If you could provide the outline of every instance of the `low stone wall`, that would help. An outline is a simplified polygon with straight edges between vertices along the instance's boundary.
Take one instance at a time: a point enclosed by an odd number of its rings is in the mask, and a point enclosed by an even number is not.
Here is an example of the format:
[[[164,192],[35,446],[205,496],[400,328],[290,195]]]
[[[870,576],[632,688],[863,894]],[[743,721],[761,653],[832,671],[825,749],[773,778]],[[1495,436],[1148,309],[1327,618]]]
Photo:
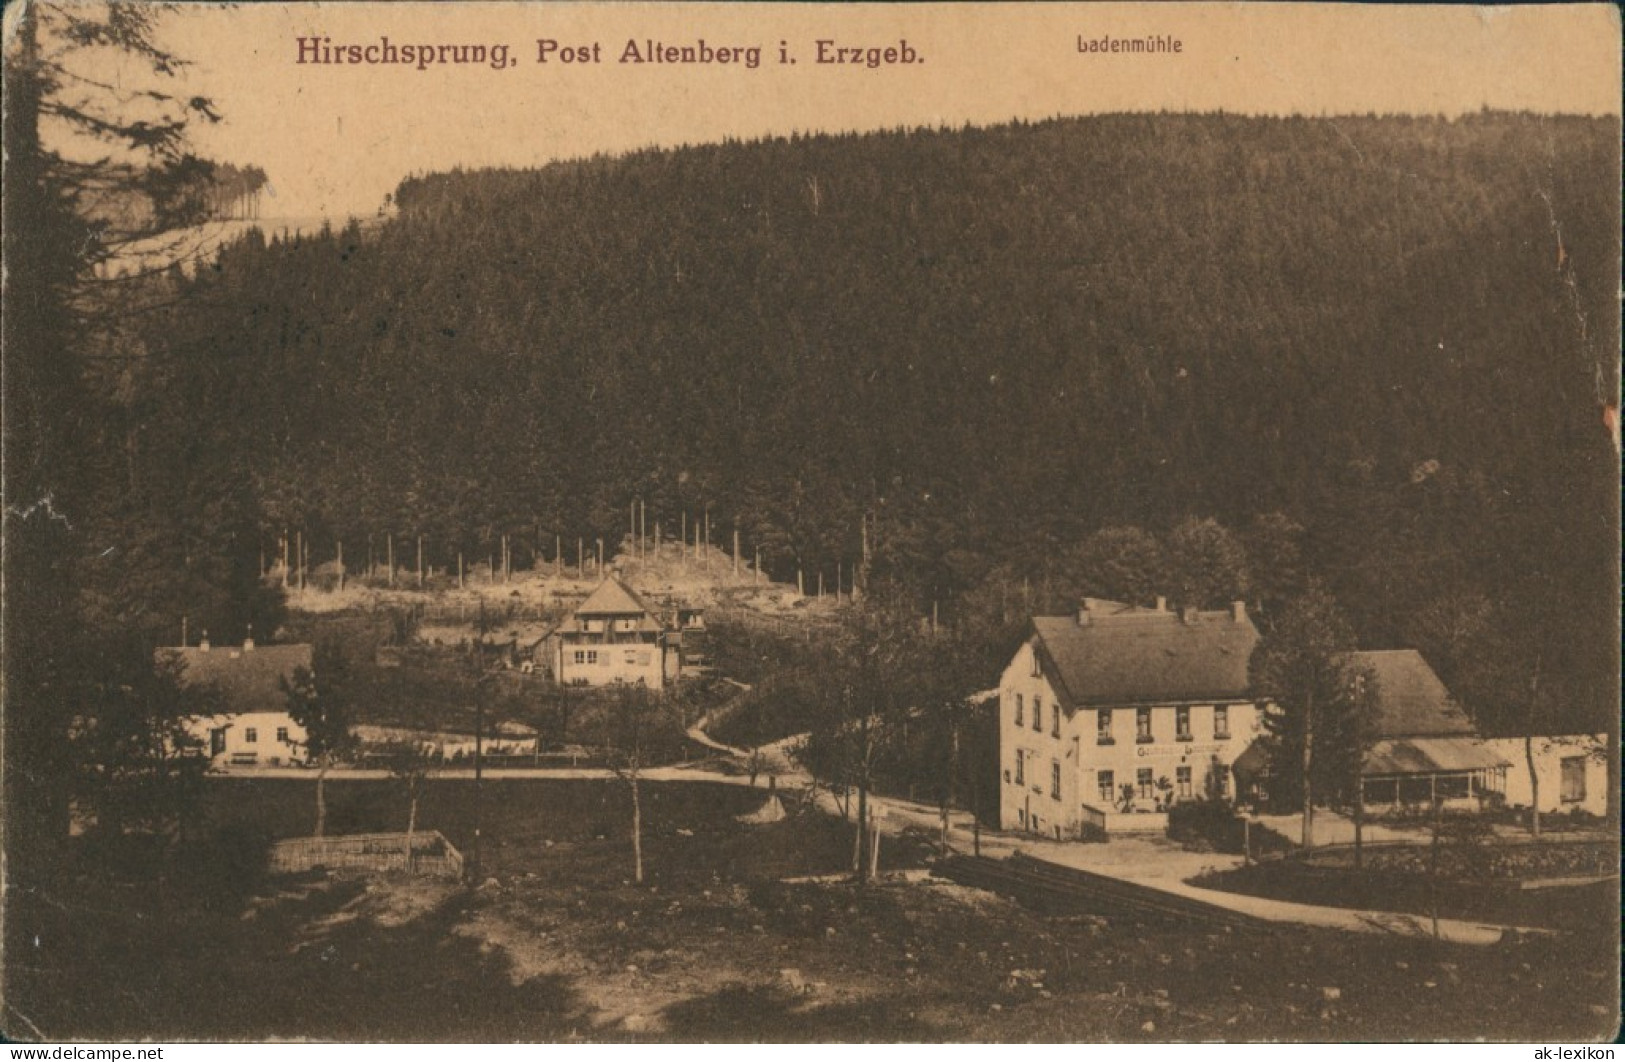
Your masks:
[[[1087,829],[1108,835],[1119,834],[1165,834],[1168,826],[1168,815],[1164,812],[1129,812],[1105,811],[1090,805],[1083,805],[1083,823]]]

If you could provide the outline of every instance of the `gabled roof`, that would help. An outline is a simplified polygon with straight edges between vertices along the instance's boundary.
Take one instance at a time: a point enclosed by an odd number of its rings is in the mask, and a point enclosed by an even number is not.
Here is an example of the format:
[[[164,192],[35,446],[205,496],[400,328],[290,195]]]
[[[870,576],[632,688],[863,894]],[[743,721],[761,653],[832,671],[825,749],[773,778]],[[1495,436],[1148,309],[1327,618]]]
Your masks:
[[[612,576],[606,578],[575,610],[575,615],[603,616],[640,614],[649,615],[650,611],[634,593],[617,579]]]
[[[1476,731],[1467,715],[1418,651],[1407,649],[1348,653],[1348,663],[1371,670],[1377,686],[1372,733],[1378,738],[1474,735]]]
[[[251,650],[233,646],[163,648],[158,650],[159,655],[171,655],[184,663],[180,680],[187,686],[210,685],[221,694],[220,710],[226,713],[281,712],[287,709],[287,698],[281,684],[283,677],[291,677],[296,667],[312,667],[312,646],[308,644],[254,646]]]
[[[1086,603],[1087,623],[1074,616],[1032,618],[1035,648],[1066,709],[1239,700],[1249,698],[1248,663],[1259,633],[1245,614],[1225,611],[1178,613],[1092,600]]]

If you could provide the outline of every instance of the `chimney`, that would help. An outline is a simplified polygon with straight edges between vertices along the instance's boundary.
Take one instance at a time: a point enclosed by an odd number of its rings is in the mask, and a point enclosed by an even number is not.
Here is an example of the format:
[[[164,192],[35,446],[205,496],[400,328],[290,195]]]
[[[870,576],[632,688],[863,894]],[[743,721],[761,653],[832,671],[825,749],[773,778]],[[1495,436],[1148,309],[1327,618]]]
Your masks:
[[[255,647],[252,631],[252,624],[247,624],[247,630],[245,638],[243,642],[242,648],[244,652],[252,651]]]
[[[211,648],[207,630],[205,628],[201,633],[201,639],[198,647],[201,652],[208,652]]]
[[[1233,621],[1238,624],[1246,621],[1247,617],[1246,605],[1243,600],[1237,600],[1232,602],[1231,608]]]
[[[1188,625],[1192,625],[1197,622],[1198,614],[1198,610],[1193,606],[1187,606],[1182,609],[1181,614],[1182,622]]]
[[[1167,612],[1167,598],[1163,595],[1157,595],[1155,599],[1155,611],[1160,612]]]
[[[1077,614],[1077,622],[1079,626],[1088,626],[1091,622],[1091,607],[1087,597],[1079,606]]]

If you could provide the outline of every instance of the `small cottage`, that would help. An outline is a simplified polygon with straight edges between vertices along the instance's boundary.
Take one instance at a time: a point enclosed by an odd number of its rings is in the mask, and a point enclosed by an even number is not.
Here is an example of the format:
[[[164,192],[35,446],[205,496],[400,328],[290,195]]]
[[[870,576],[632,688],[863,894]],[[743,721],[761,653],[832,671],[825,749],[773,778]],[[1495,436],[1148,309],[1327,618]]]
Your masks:
[[[312,646],[308,644],[257,646],[250,636],[239,646],[212,646],[206,635],[199,645],[163,648],[157,652],[182,663],[180,680],[188,686],[208,686],[217,693],[222,711],[214,715],[188,720],[187,728],[201,743],[215,766],[283,766],[303,764],[306,733],[289,715],[283,681],[292,677],[296,668],[312,666]]]

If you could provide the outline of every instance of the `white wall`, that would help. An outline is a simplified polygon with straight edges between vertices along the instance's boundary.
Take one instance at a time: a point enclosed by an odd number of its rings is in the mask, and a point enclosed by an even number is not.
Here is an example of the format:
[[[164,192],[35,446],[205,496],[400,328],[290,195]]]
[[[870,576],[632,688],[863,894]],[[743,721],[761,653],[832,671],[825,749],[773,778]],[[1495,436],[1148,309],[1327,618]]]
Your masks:
[[[1054,839],[1057,825],[1063,838],[1076,837],[1083,820],[1082,804],[1113,811],[1098,795],[1102,771],[1111,771],[1114,791],[1125,783],[1136,783],[1140,769],[1151,769],[1153,781],[1164,778],[1177,783],[1180,766],[1191,770],[1191,799],[1205,797],[1208,772],[1215,767],[1224,773],[1227,797],[1235,797],[1230,765],[1262,733],[1260,714],[1252,702],[1229,702],[1227,730],[1215,732],[1215,704],[1189,704],[1190,734],[1183,739],[1177,732],[1178,704],[1150,706],[1152,730],[1150,742],[1138,740],[1136,706],[1112,709],[1110,744],[1100,743],[1098,710],[1084,709],[1062,714],[1058,737],[1054,726],[1059,700],[1047,677],[1033,674],[1034,649],[1030,641],[1018,650],[1001,676],[999,691],[1000,827],[1035,832]],[[1153,789],[1153,797],[1136,801],[1136,810],[1150,812],[1163,794]],[[1062,768],[1059,800],[1051,788],[1054,765]],[[1042,707],[1042,728],[1032,729],[1035,698]],[[1019,751],[1024,763],[1024,781],[1016,783],[1016,759]],[[1017,697],[1021,704],[1021,724],[1016,723]]]
[[[1078,816],[1076,718],[1068,719],[1062,713],[1060,738],[1054,735],[1055,714],[1059,709],[1059,701],[1046,677],[1033,675],[1033,646],[1024,643],[1002,675],[999,688],[1000,826],[1004,829],[1033,831],[1033,819],[1038,833],[1054,839],[1057,825],[1066,837],[1077,832]],[[1061,786],[1059,800],[1052,793],[1054,764],[1061,764]],[[1016,782],[1016,759],[1019,752],[1024,764],[1024,781]],[[1034,702],[1040,705],[1041,729],[1033,730]],[[1018,696],[1022,706],[1021,723],[1016,722],[1015,707]]]
[[[303,744],[307,733],[284,712],[259,712],[193,718],[187,722],[187,730],[202,743],[205,756],[211,752],[211,732],[224,728],[225,746],[223,751],[212,756],[214,766],[244,765],[251,755],[256,766],[277,766],[299,764],[305,760]]]
[[[637,684],[640,680],[651,689],[663,689],[665,676],[664,649],[659,643],[591,644],[575,645],[561,643],[559,665],[557,671],[559,681],[566,684],[581,682],[596,686],[617,683]],[[576,663],[577,652],[584,654],[584,662]]]
[[[1536,775],[1539,783],[1539,811],[1556,812],[1577,808],[1599,816],[1606,813],[1608,785],[1605,736],[1601,735],[1570,735],[1533,738]],[[1523,738],[1486,738],[1483,744],[1508,761],[1505,785],[1506,803],[1512,807],[1530,807],[1532,789]],[[1582,758],[1584,767],[1584,797],[1577,801],[1564,800],[1561,781],[1563,759]]]

